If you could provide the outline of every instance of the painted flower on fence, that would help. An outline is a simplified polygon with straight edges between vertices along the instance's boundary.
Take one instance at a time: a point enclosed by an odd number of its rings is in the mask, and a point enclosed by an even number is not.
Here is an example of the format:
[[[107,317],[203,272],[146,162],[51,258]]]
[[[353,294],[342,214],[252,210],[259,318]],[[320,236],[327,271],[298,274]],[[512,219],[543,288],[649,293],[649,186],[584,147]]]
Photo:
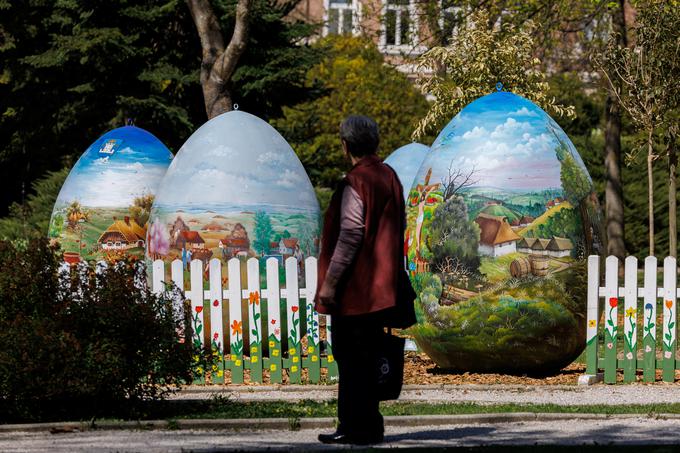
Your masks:
[[[627,349],[631,350],[635,348],[637,336],[636,327],[636,312],[637,314],[636,308],[630,307],[625,310],[625,316],[629,324],[629,328],[626,334],[625,338]]]
[[[260,313],[257,313],[256,308],[259,305],[260,299],[259,291],[255,291],[249,293],[249,303],[252,308],[252,312],[253,328],[251,329],[251,333],[254,337],[254,341],[256,344],[260,344],[260,340],[259,325],[258,321],[260,318]]]
[[[616,338],[616,335],[618,328],[616,324],[616,317],[614,313],[618,304],[618,299],[615,297],[611,297],[609,300],[610,309],[608,313],[606,325],[607,325],[607,330],[610,335],[612,339]]]
[[[664,358],[670,358],[670,352],[673,348],[673,344],[675,340],[674,330],[675,324],[673,309],[673,300],[665,300],[665,306],[668,310],[668,321],[665,327],[664,339],[663,343],[666,350],[666,354],[669,355]]]
[[[242,333],[242,322],[240,321],[234,320],[230,326],[232,330],[232,334],[235,338],[235,341],[231,345],[232,360],[236,366],[241,366],[235,363],[241,361],[235,359],[236,355],[241,355],[243,351],[243,339],[239,337]]]
[[[646,318],[643,332],[645,337],[649,334],[653,338],[655,337],[655,333],[654,328],[655,328],[655,324],[652,319],[653,317],[653,312],[654,306],[650,303],[645,303],[645,310],[647,313],[647,318]]]
[[[242,334],[242,322],[240,321],[234,320],[231,325],[232,333],[232,335],[236,336],[240,334]]]

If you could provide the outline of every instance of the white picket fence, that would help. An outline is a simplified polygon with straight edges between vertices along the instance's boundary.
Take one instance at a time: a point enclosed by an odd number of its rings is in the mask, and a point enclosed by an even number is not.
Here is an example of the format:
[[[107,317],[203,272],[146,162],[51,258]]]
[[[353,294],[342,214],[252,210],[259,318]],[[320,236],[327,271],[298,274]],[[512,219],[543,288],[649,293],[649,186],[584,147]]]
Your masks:
[[[201,326],[205,324],[203,315],[210,317],[210,337],[212,346],[222,353],[227,353],[227,344],[233,355],[233,346],[243,341],[244,332],[240,335],[236,326],[243,326],[242,300],[248,301],[248,343],[261,345],[267,340],[282,344],[282,315],[286,317],[287,323],[286,339],[289,345],[299,345],[294,354],[300,355],[299,347],[302,337],[307,336],[307,351],[311,361],[320,363],[319,349],[321,329],[320,316],[314,309],[314,298],[317,286],[317,259],[309,256],[304,262],[304,287],[300,287],[300,279],[298,261],[292,257],[285,260],[285,280],[280,282],[279,259],[271,257],[266,260],[266,287],[261,287],[260,263],[258,259],[252,257],[246,261],[246,279],[242,281],[242,260],[234,257],[227,262],[227,277],[223,281],[221,260],[214,258],[208,262],[208,284],[206,290],[204,283],[204,263],[197,259],[189,262],[189,288],[184,288],[185,276],[182,260],[176,260],[170,263],[170,279],[190,302],[192,314]],[[166,290],[166,263],[160,259],[153,262],[151,283],[154,293]],[[329,351],[331,345],[330,330],[331,320],[328,315],[325,320],[327,347]],[[300,332],[301,303],[304,303],[306,332]],[[267,300],[267,323],[262,323],[261,302]],[[281,313],[280,299],[286,300],[285,314]],[[223,322],[223,310],[228,310],[228,322]],[[328,355],[323,364],[333,363],[332,355]],[[198,339],[205,345],[205,335],[197,335]],[[300,364],[302,356],[292,361]],[[229,334],[225,343],[225,329]],[[251,358],[256,356],[251,349]],[[266,360],[260,356],[257,360]],[[209,308],[209,313],[203,313]]]
[[[643,379],[648,382],[654,382],[657,368],[663,369],[663,381],[672,382],[675,378],[675,372],[680,360],[676,360],[677,338],[677,300],[680,296],[680,291],[677,286],[678,269],[676,258],[666,257],[663,262],[663,284],[658,286],[658,262],[656,257],[647,257],[644,261],[644,271],[642,286],[639,285],[637,258],[630,256],[625,259],[623,282],[619,282],[619,259],[613,256],[606,257],[603,282],[600,275],[600,256],[589,256],[588,263],[587,325],[586,347],[587,373],[593,375],[603,368],[605,383],[616,383],[617,370],[624,369],[624,382],[635,382],[637,369],[643,369]],[[657,328],[662,336],[661,355],[657,360]],[[657,305],[660,301],[662,311],[662,326],[659,330],[657,315]],[[638,337],[642,331],[642,358],[638,358]],[[623,339],[623,350],[616,345],[619,339]],[[604,347],[604,357],[599,356],[599,347]],[[602,312],[604,324],[600,330],[600,319]],[[619,302],[621,297],[625,300],[623,307]],[[623,323],[623,334],[619,331]],[[602,338],[597,337],[601,330]],[[619,307],[623,310],[620,317]]]

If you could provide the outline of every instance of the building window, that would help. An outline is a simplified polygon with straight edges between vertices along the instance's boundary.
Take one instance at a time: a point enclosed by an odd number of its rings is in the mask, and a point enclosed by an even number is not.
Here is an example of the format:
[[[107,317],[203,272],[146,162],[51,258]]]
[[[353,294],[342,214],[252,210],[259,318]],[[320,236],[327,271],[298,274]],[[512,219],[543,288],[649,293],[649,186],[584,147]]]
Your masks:
[[[446,2],[442,2],[442,12],[440,18],[440,24],[443,40],[445,44],[448,44],[452,37],[456,36],[464,12],[463,8],[455,6],[447,6]]]
[[[326,0],[327,21],[326,22],[326,34],[352,34],[356,28],[355,24],[357,20],[356,9],[356,0]]]
[[[383,24],[384,32],[383,37],[383,41],[386,46],[402,46],[412,44],[412,35],[415,28],[412,12],[411,0],[386,0]]]

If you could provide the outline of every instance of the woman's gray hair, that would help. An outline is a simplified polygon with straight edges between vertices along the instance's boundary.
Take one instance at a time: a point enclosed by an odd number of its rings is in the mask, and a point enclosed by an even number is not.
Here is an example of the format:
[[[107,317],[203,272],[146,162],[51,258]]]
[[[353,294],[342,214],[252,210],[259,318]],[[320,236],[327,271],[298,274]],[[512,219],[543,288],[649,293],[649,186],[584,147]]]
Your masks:
[[[350,115],[340,124],[340,138],[346,143],[347,149],[352,156],[359,157],[376,153],[379,145],[379,132],[377,123],[372,119],[363,115]]]

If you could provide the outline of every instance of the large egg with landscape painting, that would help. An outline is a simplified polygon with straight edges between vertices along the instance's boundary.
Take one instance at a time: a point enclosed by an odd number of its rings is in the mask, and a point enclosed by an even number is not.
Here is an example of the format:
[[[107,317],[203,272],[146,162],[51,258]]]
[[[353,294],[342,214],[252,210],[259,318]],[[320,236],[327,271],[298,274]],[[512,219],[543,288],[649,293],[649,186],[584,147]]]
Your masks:
[[[390,154],[383,162],[387,164],[394,169],[404,189],[404,197],[406,198],[409,192],[417,172],[430,148],[425,145],[418,143],[410,143],[399,148]]]
[[[591,179],[574,145],[554,120],[529,100],[511,93],[499,91],[478,99],[467,106],[441,131],[418,171],[407,198],[408,227],[406,235],[407,261],[417,298],[418,324],[411,330],[418,344],[442,368],[449,370],[538,374],[555,372],[573,361],[584,350],[586,330],[585,256],[600,251],[600,212]]]
[[[173,157],[172,153],[154,135],[138,127],[126,126],[110,131],[98,138],[77,161],[64,183],[57,198],[50,221],[48,235],[59,243],[64,252],[65,260],[72,263],[84,260],[116,259],[126,255],[143,257],[150,209],[158,186]]]
[[[192,134],[178,152],[161,183],[151,213],[151,224],[146,254],[149,259],[161,259],[167,262],[181,259],[187,276],[190,262],[195,259],[201,260],[206,270],[211,259],[216,258],[225,264],[229,259],[267,258],[274,257],[282,264],[288,257],[296,258],[302,271],[305,257],[317,255],[320,211],[313,187],[301,163],[288,143],[274,128],[260,118],[241,111],[231,111],[213,118]],[[226,277],[226,264],[223,271]]]

